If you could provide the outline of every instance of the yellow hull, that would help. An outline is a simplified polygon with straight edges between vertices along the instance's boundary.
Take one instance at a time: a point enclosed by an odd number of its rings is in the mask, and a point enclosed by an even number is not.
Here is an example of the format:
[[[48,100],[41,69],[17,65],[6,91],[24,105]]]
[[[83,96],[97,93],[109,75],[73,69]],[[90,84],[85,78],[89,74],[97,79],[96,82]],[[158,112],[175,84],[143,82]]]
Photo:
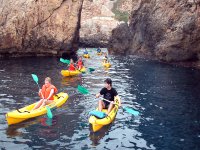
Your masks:
[[[65,70],[61,70],[61,75],[66,77],[67,76],[75,76],[83,72],[86,72],[86,68],[84,67],[79,71],[80,70],[73,71]]]
[[[19,113],[17,110],[11,111],[13,112],[9,112],[6,114],[6,118],[8,125],[16,124],[31,118],[33,118],[46,114],[47,110],[46,111],[46,106],[42,107],[43,108],[37,109],[32,111],[32,110],[36,103],[29,105],[22,108],[18,110],[20,111]],[[69,96],[68,95],[67,93],[62,93],[62,92],[58,94],[56,94],[58,95],[54,97],[54,101],[50,104],[48,105],[50,108],[59,107],[63,105],[67,100]]]
[[[81,67],[83,68],[79,71],[82,72],[86,72],[86,68],[85,67]]]
[[[111,64],[109,63],[104,63],[103,61],[102,65],[107,68],[111,67]]]
[[[90,55],[88,54],[84,54],[83,57],[86,58],[90,58]]]
[[[98,53],[97,51],[97,55],[101,56],[102,54],[102,52]]]
[[[108,116],[102,119],[99,119],[94,116],[90,116],[89,121],[89,122],[92,126],[93,133],[94,132],[95,132],[99,130],[104,126],[109,124],[112,123],[113,119],[114,120],[118,110],[118,107],[120,106],[116,105],[115,106],[112,110],[108,115]],[[106,113],[107,111],[107,109],[103,109],[102,111]],[[117,100],[115,100],[115,103],[119,104],[119,101]]]

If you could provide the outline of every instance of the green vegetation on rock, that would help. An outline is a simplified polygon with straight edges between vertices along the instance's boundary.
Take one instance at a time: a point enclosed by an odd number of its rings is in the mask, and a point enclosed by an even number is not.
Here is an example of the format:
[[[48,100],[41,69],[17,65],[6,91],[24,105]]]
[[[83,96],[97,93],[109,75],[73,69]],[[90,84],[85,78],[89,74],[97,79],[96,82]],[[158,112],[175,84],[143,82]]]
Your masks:
[[[119,10],[118,11],[118,6],[122,5],[122,0],[117,0],[114,4],[112,11],[115,15],[115,19],[119,20],[120,21],[128,22],[129,18],[129,14],[128,11],[123,11],[123,12]]]

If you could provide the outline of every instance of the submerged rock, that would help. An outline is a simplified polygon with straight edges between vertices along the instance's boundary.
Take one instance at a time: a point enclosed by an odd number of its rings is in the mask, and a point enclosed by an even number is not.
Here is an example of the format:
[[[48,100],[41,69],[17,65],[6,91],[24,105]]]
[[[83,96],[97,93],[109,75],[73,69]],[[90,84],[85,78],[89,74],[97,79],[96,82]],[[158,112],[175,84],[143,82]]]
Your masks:
[[[80,24],[80,18],[81,8],[83,0],[46,0],[48,1],[38,0],[1,0],[0,11],[1,11],[0,20],[0,51],[1,55],[14,55],[12,56],[21,55],[56,55],[63,51],[71,50],[76,45],[78,38],[78,32]]]

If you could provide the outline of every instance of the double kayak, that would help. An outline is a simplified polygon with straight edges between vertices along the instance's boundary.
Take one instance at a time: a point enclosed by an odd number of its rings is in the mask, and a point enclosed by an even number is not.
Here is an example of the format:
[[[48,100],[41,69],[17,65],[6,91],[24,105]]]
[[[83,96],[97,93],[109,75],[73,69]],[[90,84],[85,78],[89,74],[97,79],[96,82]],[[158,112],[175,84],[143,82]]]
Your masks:
[[[109,124],[112,123],[112,122],[115,118],[118,111],[119,106],[117,105],[114,106],[114,107],[108,115],[104,118],[100,119],[95,116],[90,116],[89,121],[89,122],[92,126],[92,128],[93,132],[97,132],[99,130],[104,126]],[[118,104],[119,104],[119,102],[116,98],[115,100],[115,103]],[[107,109],[103,109],[102,112],[106,113],[107,111]],[[97,109],[98,111],[98,108]]]
[[[75,76],[81,73],[86,72],[86,68],[84,67],[79,71],[80,70],[71,71],[67,70],[63,70],[61,71],[61,75],[66,77],[67,76]]]
[[[46,114],[47,112],[46,106],[44,106],[44,107],[33,110],[32,110],[37,103],[37,102],[30,105],[24,107],[20,109],[15,110],[7,113],[6,116],[6,118],[8,125],[16,124],[26,120],[29,119],[33,118]],[[67,100],[69,96],[67,95],[69,94],[65,93],[61,92],[61,93],[56,94],[52,103],[48,105],[46,105],[50,107],[48,108],[53,108],[62,106]]]
[[[90,58],[90,55],[88,54],[83,54],[83,57],[86,58]]]
[[[107,68],[111,67],[111,64],[109,62],[107,63],[102,62],[102,65]]]

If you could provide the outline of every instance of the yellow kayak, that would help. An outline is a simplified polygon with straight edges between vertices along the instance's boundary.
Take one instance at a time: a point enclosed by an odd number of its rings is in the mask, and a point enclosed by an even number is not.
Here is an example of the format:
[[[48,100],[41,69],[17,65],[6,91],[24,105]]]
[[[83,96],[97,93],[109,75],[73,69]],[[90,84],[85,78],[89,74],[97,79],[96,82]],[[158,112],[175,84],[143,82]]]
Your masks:
[[[75,76],[83,72],[86,72],[86,68],[84,66],[80,71],[78,70],[73,71],[65,70],[61,70],[61,75],[64,76]]]
[[[115,106],[110,113],[106,117],[102,119],[98,119],[98,118],[94,116],[90,116],[89,121],[89,122],[92,126],[93,132],[95,132],[99,130],[104,126],[109,124],[113,122],[112,121],[116,118],[115,117],[118,111],[118,107],[120,106],[116,105]],[[115,103],[118,104],[119,104],[119,102],[116,98]],[[106,113],[107,111],[107,109],[103,109],[102,111]],[[98,111],[98,108],[97,109]]]
[[[90,55],[88,54],[83,54],[83,57],[86,58],[90,58]]]
[[[30,105],[24,107],[20,109],[9,112],[6,114],[6,118],[8,125],[16,124],[31,118],[37,117],[43,115],[47,113],[47,110],[45,105],[44,107],[34,110],[32,110],[35,105],[38,102],[34,103]],[[69,94],[65,93],[62,92],[54,96],[54,101],[50,104],[48,105],[50,108],[59,107],[63,105],[67,100],[68,99],[68,95]]]
[[[86,68],[84,67],[82,67],[80,71],[81,72],[86,72]]]
[[[97,52],[97,55],[101,56],[102,54],[102,52]]]
[[[103,66],[108,68],[112,66],[111,65],[108,61],[108,63],[104,63],[104,61],[102,64]]]

